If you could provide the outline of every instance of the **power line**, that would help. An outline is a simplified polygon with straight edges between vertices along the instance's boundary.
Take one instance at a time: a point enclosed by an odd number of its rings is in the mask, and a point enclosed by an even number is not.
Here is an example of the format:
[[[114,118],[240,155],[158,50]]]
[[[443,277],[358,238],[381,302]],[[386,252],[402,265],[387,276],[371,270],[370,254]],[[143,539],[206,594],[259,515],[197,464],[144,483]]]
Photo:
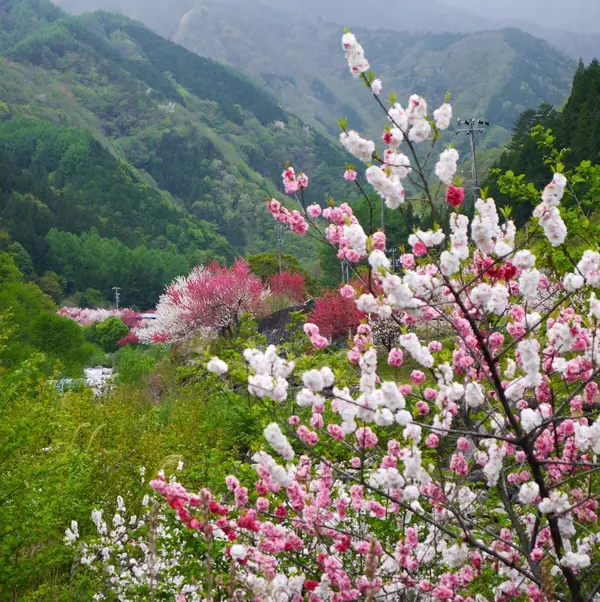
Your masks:
[[[475,135],[477,133],[483,134],[485,130],[484,128],[490,125],[488,121],[472,118],[474,119],[460,120],[457,122],[459,126],[466,126],[456,131],[457,135],[465,132],[469,136],[470,142],[471,161],[472,181],[474,200],[475,203],[480,195],[476,158]]]

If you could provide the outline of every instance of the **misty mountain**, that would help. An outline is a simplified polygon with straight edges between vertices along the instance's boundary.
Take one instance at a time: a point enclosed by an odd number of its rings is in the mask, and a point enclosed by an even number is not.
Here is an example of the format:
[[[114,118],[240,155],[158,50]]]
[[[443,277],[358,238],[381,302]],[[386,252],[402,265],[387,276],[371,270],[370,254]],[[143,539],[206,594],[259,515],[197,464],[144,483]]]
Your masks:
[[[289,24],[301,19],[308,19],[314,24],[327,22],[355,28],[359,26],[371,29],[389,29],[401,31],[444,32],[470,32],[516,27],[543,39],[575,60],[582,58],[587,62],[600,54],[599,4],[594,0],[575,0],[565,12],[563,0],[507,0],[503,2],[493,2],[486,0],[424,0],[418,3],[397,0],[395,4],[384,4],[371,0],[306,0],[300,3],[293,0],[251,0],[245,3],[240,0],[235,10],[245,10],[248,4],[255,7],[258,13],[264,14],[267,7],[279,13],[287,13]],[[166,37],[173,38],[191,10],[195,12],[210,4],[211,0],[56,0],[57,4],[73,14],[103,9],[118,12],[140,20]]]
[[[337,119],[348,116],[351,126],[377,136],[382,120],[368,94],[348,72],[340,45],[341,24],[319,21],[316,15],[361,20],[363,11],[358,10],[358,3],[349,2],[345,11],[337,0],[320,9],[316,0],[311,0],[294,14],[291,0],[152,0],[132,0],[125,5],[130,14],[196,53],[225,62],[255,77],[277,95],[283,106],[313,125],[322,127],[333,133],[338,132]],[[489,140],[490,145],[502,144],[519,113],[542,102],[561,103],[567,95],[576,65],[544,42],[517,30],[423,34],[361,28],[355,30],[360,37],[373,68],[383,79],[386,92],[396,91],[403,102],[411,92],[423,94],[433,103],[441,103],[447,91],[451,91],[457,116],[483,115],[494,124]],[[86,5],[95,2],[104,5],[118,0],[83,0]],[[378,13],[374,10],[371,23],[376,23]]]
[[[450,6],[443,0],[422,0],[418,3],[398,0],[394,3],[384,3],[373,0],[360,1],[338,0],[304,0],[300,2],[293,0],[262,0],[263,3],[279,10],[284,10],[296,15],[302,15],[313,20],[317,19],[353,28],[360,27],[372,29],[388,29],[404,31],[455,32],[467,32],[493,28],[494,22],[474,12]]]
[[[288,14],[290,19],[307,18],[313,21],[325,21],[351,27],[365,27],[375,29],[417,30],[438,32],[447,31],[474,31],[493,27],[493,22],[473,12],[449,6],[442,0],[422,0],[418,3],[398,1],[395,7],[370,0],[360,2],[353,0],[304,0],[300,2],[293,0],[257,0],[248,2],[239,2],[240,9],[249,4],[256,7],[262,13],[267,8]],[[124,0],[58,0],[57,4],[69,12],[78,13],[101,9],[124,13],[133,18],[140,19],[152,28],[159,29],[166,35],[178,19],[184,19],[189,10],[202,10],[205,0]]]
[[[311,173],[311,185],[306,193],[307,203],[349,194],[342,175],[348,157],[341,147],[281,108],[273,95],[232,68],[193,54],[129,18],[104,12],[70,18],[45,0],[6,0],[0,4],[0,21],[3,25],[0,48],[0,228],[21,245],[39,274],[50,269],[64,279],[70,290],[84,291],[90,286],[109,296],[115,281],[128,288],[129,302],[148,306],[171,279],[197,264],[212,260],[231,261],[235,256],[270,250],[277,244],[274,223],[265,207],[264,196],[278,194],[283,166],[288,159]],[[312,245],[303,237],[286,241],[286,250],[310,261]],[[137,267],[125,270],[130,255]]]
[[[595,0],[577,0],[569,4],[569,10],[565,11],[565,3],[561,0],[506,0],[502,2],[489,2],[482,0],[443,0],[461,10],[469,9],[501,26],[517,27],[535,36],[546,40],[549,44],[575,59],[583,58],[586,63],[600,56],[600,4]]]

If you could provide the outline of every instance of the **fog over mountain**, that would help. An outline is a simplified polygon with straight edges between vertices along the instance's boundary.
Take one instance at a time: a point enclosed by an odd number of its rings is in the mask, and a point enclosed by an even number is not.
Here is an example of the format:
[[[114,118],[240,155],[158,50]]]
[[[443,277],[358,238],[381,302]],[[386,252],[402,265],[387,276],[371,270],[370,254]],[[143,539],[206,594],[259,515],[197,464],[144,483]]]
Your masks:
[[[492,21],[467,10],[458,9],[442,0],[422,0],[418,3],[398,0],[390,5],[370,0],[363,1],[349,0],[259,0],[260,4],[278,11],[289,12],[291,18],[301,17],[338,23],[351,27],[359,26],[377,29],[419,30],[434,31],[471,31],[491,28],[495,25]],[[68,11],[77,13],[101,9],[119,12],[141,20],[156,18],[154,26],[173,27],[173,21],[186,14],[189,10],[201,8],[208,1],[202,0],[54,0],[57,4]],[[249,3],[244,0],[239,0],[240,8]]]
[[[373,0],[265,0],[256,0],[263,10],[267,8],[279,12],[287,13],[290,21],[306,18],[314,22],[328,22],[351,27],[361,26],[371,29],[389,29],[403,31],[456,32],[468,32],[516,27],[543,39],[572,58],[577,59],[581,57],[587,62],[600,54],[600,2],[596,0],[573,0],[566,5],[563,0],[424,0],[417,3],[412,0],[395,0],[384,4]],[[100,9],[117,12],[139,20],[167,37],[175,38],[189,11],[199,12],[212,0],[54,0],[60,7],[76,14]],[[248,0],[237,0],[241,9],[247,8]]]
[[[483,18],[501,26],[514,26],[543,39],[573,58],[583,58],[587,63],[593,58],[600,57],[600,2],[596,0],[575,0],[567,3],[562,0],[504,0],[500,1],[482,0],[443,0],[446,4],[451,5],[461,12],[470,10],[479,18]]]
[[[301,0],[261,0],[274,8],[289,10],[295,13],[351,27],[363,27],[375,29],[419,30],[437,32],[447,31],[462,32],[494,28],[494,22],[474,12],[457,8],[443,0],[422,0],[418,3],[411,0],[400,0],[384,3],[373,0]]]
[[[596,0],[574,0],[567,2],[563,0],[503,0],[499,1],[487,0],[443,0],[445,4],[453,6],[463,10],[469,10],[481,17],[498,22],[529,22],[529,26],[536,26],[551,30],[569,30],[577,33],[600,34],[600,2]]]

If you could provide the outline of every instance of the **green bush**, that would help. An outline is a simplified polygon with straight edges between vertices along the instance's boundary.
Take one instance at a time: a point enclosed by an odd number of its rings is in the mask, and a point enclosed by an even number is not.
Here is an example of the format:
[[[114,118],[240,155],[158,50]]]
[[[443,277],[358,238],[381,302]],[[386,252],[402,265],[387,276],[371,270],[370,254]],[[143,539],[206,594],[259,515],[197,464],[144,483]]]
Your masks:
[[[108,352],[112,352],[117,351],[119,341],[128,334],[129,330],[127,326],[117,317],[112,317],[99,324],[95,325],[95,331],[98,342],[103,349]]]
[[[86,339],[85,332],[76,322],[56,314],[56,307],[50,298],[33,282],[25,282],[12,257],[6,253],[0,253],[0,313],[10,317],[10,325],[13,332],[8,342],[0,351],[0,363],[10,369],[17,369],[21,363],[40,353],[44,354],[43,366],[47,375],[52,374],[57,364],[60,364],[60,376],[80,378],[84,368],[92,358],[103,354],[101,349],[91,341]]]
[[[101,352],[97,346],[86,341],[83,330],[76,322],[58,315],[49,313],[42,313],[31,324],[32,342],[35,347],[44,353],[49,371],[57,361],[62,364],[62,374],[67,377],[80,377],[83,370],[94,356],[98,356]]]

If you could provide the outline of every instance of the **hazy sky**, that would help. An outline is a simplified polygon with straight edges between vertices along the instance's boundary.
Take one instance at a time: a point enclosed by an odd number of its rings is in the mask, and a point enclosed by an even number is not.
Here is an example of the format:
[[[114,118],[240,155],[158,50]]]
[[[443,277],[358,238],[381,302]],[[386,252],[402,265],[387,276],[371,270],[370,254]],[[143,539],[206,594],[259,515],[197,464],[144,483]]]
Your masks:
[[[507,21],[516,20],[526,20],[548,29],[572,30],[576,32],[595,33],[600,33],[600,0],[443,0],[444,3],[476,12],[490,19]]]
[[[430,29],[438,31],[444,29],[470,31],[507,25],[523,26],[524,20],[530,24],[524,28],[533,32],[539,27],[549,30],[567,30],[579,33],[600,33],[600,0],[418,0],[390,0],[386,3],[376,0],[251,0],[269,5],[276,9],[291,10],[295,13],[305,12],[336,22],[345,18],[357,21],[348,23],[353,26],[360,24],[370,27],[388,27],[396,29]],[[219,0],[53,0],[68,10],[77,12],[102,8],[119,11],[144,20],[159,13],[168,21],[182,15],[195,5]],[[239,0],[244,4],[250,0]]]

